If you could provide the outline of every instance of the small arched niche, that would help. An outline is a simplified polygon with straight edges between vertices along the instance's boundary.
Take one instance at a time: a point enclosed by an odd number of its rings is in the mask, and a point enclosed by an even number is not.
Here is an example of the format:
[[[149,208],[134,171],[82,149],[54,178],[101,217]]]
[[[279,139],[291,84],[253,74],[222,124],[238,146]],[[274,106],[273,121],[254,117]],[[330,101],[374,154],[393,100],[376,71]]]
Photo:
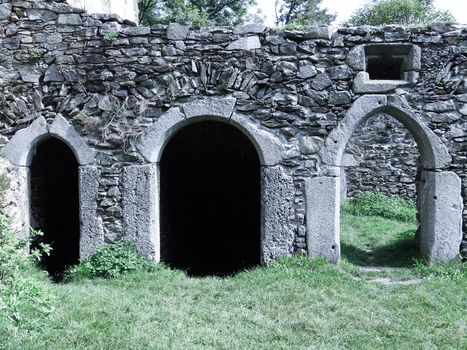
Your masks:
[[[164,148],[159,166],[160,172],[161,251],[161,260],[171,266],[185,270],[191,276],[220,275],[228,275],[260,264],[261,243],[261,200],[260,161],[254,146],[246,136],[234,126],[218,121],[201,121],[187,125],[176,132]]]
[[[30,219],[31,227],[42,232],[44,236],[39,236],[40,242],[50,245],[52,249],[49,255],[43,254],[41,264],[52,276],[59,277],[67,267],[77,263],[79,259],[80,246],[79,193],[79,185],[78,162],[72,150],[62,141],[51,136],[40,142],[31,158],[30,173]]]

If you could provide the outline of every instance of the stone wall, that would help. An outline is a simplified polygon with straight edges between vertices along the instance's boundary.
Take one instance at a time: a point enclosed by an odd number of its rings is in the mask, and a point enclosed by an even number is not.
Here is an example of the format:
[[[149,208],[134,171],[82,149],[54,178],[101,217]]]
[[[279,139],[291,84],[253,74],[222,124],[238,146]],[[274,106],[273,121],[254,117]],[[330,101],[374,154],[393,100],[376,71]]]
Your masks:
[[[281,32],[258,25],[248,25],[236,28],[215,28],[192,29],[180,25],[141,27],[126,25],[116,16],[89,14],[58,1],[0,0],[0,147],[6,145],[13,135],[41,116],[49,123],[61,116],[67,120],[96,154],[91,165],[98,182],[95,217],[106,241],[125,239],[124,199],[123,195],[124,168],[147,163],[136,143],[151,127],[156,128],[162,123],[164,113],[188,102],[210,98],[229,98],[234,100],[234,113],[256,127],[257,131],[281,141],[284,151],[274,169],[293,184],[292,190],[283,191],[290,199],[284,226],[293,233],[293,251],[300,252],[307,250],[305,181],[322,173],[323,169],[318,152],[328,134],[337,127],[355,100],[367,93],[377,93],[402,99],[404,108],[418,115],[448,149],[453,161],[448,168],[461,176],[464,205],[467,199],[467,81],[465,77],[467,57],[467,29],[443,24],[408,30],[397,27],[373,28],[342,28],[333,33],[327,28],[314,28],[307,32],[287,31]],[[421,58],[420,68],[411,64],[406,81],[396,85],[385,84],[383,93],[365,83],[364,73],[351,50],[362,44],[408,43],[421,50],[410,54]],[[467,211],[464,211],[464,235],[467,231]],[[187,118],[190,111],[184,110],[181,118]],[[290,248],[282,248],[276,251],[290,252]]]
[[[419,155],[417,144],[411,134],[402,124],[392,117],[384,115],[379,115],[368,119],[352,137],[349,142],[345,151],[347,155],[347,166],[345,171],[347,184],[347,197],[351,198],[360,193],[367,191],[379,191],[390,196],[399,195],[412,200],[416,200],[416,187],[417,167]]]

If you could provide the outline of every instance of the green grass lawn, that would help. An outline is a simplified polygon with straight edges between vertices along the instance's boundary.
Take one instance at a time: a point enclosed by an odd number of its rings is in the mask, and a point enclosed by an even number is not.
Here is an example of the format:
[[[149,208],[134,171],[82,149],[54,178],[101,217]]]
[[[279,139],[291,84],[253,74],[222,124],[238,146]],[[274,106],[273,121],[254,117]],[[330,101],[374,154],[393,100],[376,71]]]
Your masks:
[[[57,297],[55,310],[40,329],[31,331],[21,330],[0,334],[0,349],[133,349],[401,349],[465,349],[467,345],[465,336],[467,324],[467,279],[459,264],[430,267],[413,263],[415,224],[376,217],[353,216],[343,212],[342,249],[344,258],[340,266],[302,257],[282,259],[267,267],[262,267],[227,278],[189,278],[182,272],[162,267],[153,272],[136,272],[114,279],[81,280],[52,286]],[[385,266],[385,269],[368,271],[361,266]],[[397,284],[402,280],[414,280],[414,284]],[[382,276],[392,283],[386,284],[378,282]]]

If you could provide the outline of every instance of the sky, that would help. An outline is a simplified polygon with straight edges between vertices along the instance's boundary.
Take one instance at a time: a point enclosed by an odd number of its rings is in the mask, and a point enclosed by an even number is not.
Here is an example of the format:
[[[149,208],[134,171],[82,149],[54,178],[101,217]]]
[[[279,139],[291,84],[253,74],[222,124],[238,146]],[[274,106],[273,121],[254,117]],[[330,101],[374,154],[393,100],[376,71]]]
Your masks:
[[[337,13],[337,18],[334,24],[337,25],[347,20],[355,9],[359,8],[366,0],[322,0],[322,7],[327,7],[331,13]],[[467,0],[435,0],[435,4],[437,8],[450,10],[452,14],[456,17],[457,21],[462,24],[467,24]],[[265,24],[268,26],[275,26],[275,4],[276,0],[257,0],[258,7],[266,17]]]

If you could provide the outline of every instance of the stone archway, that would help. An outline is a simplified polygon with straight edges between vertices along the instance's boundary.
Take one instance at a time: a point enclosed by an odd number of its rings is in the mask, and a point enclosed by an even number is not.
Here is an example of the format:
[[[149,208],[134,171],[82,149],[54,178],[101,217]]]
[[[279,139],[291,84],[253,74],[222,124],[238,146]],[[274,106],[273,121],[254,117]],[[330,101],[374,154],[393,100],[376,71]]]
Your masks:
[[[126,239],[136,244],[140,252],[156,261],[160,261],[160,190],[159,163],[165,146],[176,132],[185,126],[202,121],[219,121],[233,126],[240,130],[250,141],[257,152],[261,168],[261,263],[267,263],[280,256],[292,254],[294,234],[292,220],[292,204],[294,192],[292,177],[286,173],[279,164],[283,157],[284,150],[281,141],[274,135],[255,124],[246,117],[234,112],[236,100],[232,98],[217,99],[211,98],[186,103],[179,107],[172,108],[162,115],[136,143],[137,148],[147,163],[143,165],[129,166],[124,169],[123,180],[123,204]]]
[[[2,151],[3,156],[7,159],[19,177],[23,179],[16,190],[17,194],[17,205],[22,207],[22,216],[14,219],[21,222],[18,226],[22,227],[22,235],[28,235],[31,221],[30,216],[30,167],[37,149],[45,140],[53,138],[59,140],[70,149],[76,159],[78,167],[79,191],[79,216],[80,228],[79,255],[81,259],[92,255],[97,247],[104,242],[102,223],[96,214],[97,210],[96,198],[99,184],[99,169],[93,165],[95,158],[96,152],[89,148],[70,123],[58,114],[50,125],[43,116],[39,117],[28,127],[18,131],[9,141]]]
[[[419,147],[422,183],[419,187],[418,204],[420,219],[420,245],[422,256],[429,261],[448,261],[458,257],[462,234],[462,212],[461,183],[459,177],[454,173],[446,170],[451,162],[451,158],[445,146],[438,138],[410,108],[404,100],[398,96],[368,95],[357,99],[337,127],[329,135],[319,153],[322,161],[321,176],[308,180],[306,185],[307,203],[307,233],[308,251],[311,256],[323,256],[336,263],[340,258],[340,185],[341,163],[345,146],[356,129],[363,121],[378,113],[385,113],[400,121],[412,134]]]
[[[42,232],[41,241],[50,245],[53,250],[48,254],[43,256],[40,263],[43,268],[48,271],[50,275],[59,278],[67,267],[76,264],[79,260],[80,223],[79,216],[79,196],[78,163],[71,149],[62,141],[54,137],[50,137],[37,144],[30,166],[30,211],[31,227]]]
[[[227,123],[216,121],[201,121],[184,126],[171,138],[164,149],[159,167],[160,177],[161,243],[161,260],[170,266],[185,270],[189,275],[196,276],[217,275],[221,276],[228,275],[257,266],[260,262],[260,220],[261,216],[260,165],[258,154],[248,138],[235,127]]]

